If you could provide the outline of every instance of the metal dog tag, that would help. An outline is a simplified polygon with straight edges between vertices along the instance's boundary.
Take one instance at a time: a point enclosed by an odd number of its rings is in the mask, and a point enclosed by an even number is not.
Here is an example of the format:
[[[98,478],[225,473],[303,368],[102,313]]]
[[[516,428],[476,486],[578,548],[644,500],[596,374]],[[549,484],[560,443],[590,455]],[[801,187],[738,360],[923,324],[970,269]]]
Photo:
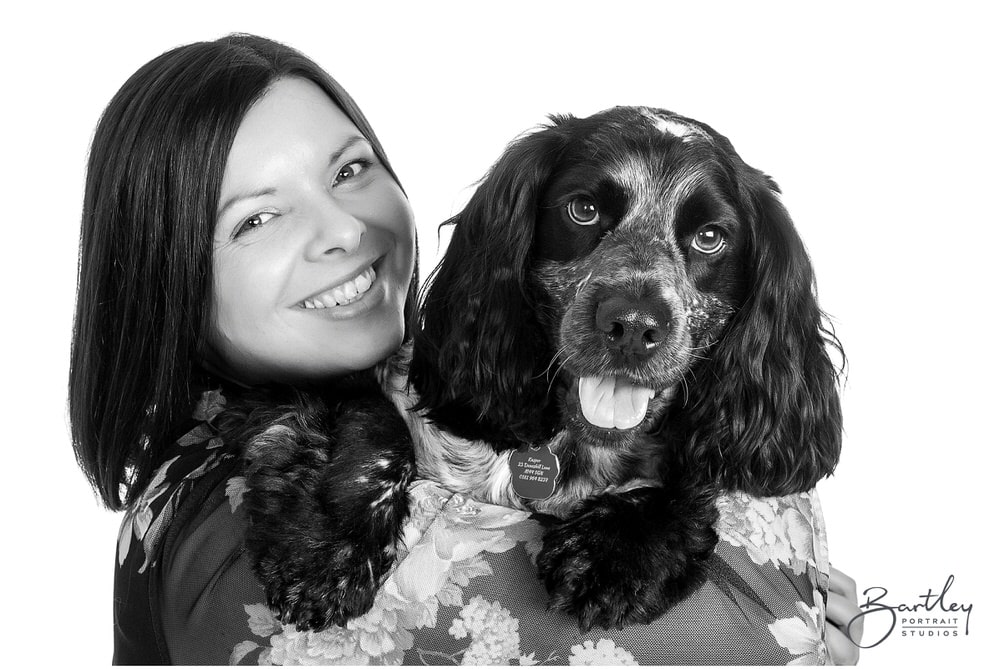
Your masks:
[[[516,494],[524,499],[541,500],[548,498],[553,494],[559,473],[559,461],[547,446],[543,447],[524,446],[511,453],[509,457],[509,464],[513,489]]]

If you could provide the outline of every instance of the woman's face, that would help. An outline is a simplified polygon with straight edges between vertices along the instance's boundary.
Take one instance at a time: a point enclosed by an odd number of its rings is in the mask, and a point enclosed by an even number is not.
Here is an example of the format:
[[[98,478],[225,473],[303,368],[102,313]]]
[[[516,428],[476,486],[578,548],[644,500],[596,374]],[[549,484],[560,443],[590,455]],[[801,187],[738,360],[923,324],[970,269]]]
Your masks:
[[[415,234],[411,209],[401,190],[356,127],[317,85],[299,78],[279,79],[247,113],[239,128],[226,163],[214,239],[214,278],[208,360],[238,381],[251,384],[270,381],[295,382],[319,380],[369,367],[395,350],[402,342],[404,327],[403,309],[415,263]]]

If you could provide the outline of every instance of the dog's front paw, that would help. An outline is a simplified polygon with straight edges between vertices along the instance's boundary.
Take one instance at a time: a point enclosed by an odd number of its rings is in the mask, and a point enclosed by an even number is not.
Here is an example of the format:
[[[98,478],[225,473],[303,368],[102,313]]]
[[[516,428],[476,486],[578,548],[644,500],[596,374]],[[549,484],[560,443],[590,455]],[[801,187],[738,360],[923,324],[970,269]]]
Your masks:
[[[595,625],[608,629],[639,623],[649,623],[692,592],[706,580],[703,561],[713,549],[718,538],[712,527],[715,517],[714,505],[704,496],[697,499],[681,499],[660,489],[648,488],[621,494],[604,494],[587,501],[579,513],[565,522],[556,524],[546,532],[538,559],[539,576],[544,582],[550,596],[549,607],[562,610],[577,618],[581,631],[585,632]]]
[[[345,625],[349,620],[365,614],[372,608],[377,592],[394,561],[395,547],[363,547],[348,541],[329,541],[313,546],[313,551],[308,555],[301,554],[283,559],[262,559],[258,566],[258,573],[264,583],[268,602],[277,612],[281,623],[294,624],[299,631],[309,630],[320,631],[332,625]]]

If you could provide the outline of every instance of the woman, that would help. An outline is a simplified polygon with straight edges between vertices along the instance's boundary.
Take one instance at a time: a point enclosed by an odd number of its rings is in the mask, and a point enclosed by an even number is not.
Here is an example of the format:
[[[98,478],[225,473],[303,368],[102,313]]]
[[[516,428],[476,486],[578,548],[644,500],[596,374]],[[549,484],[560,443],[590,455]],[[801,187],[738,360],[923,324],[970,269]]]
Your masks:
[[[70,411],[77,458],[108,508],[127,511],[119,542],[115,592],[115,661],[119,663],[331,662],[567,661],[566,653],[529,654],[509,610],[484,600],[507,596],[489,589],[508,589],[542,612],[545,598],[511,548],[531,546],[533,523],[511,511],[461,500],[427,483],[415,487],[405,563],[415,579],[391,578],[370,614],[325,633],[300,633],[274,620],[242,548],[247,518],[240,504],[244,488],[237,455],[222,442],[212,422],[230,398],[258,385],[275,382],[308,388],[379,363],[402,344],[416,286],[414,225],[408,202],[371,128],[347,93],[313,62],[285,46],[251,35],[179,47],[151,61],[130,78],[105,110],[93,142],[86,183],[79,288],[70,381]],[[575,659],[627,660],[634,656],[606,637],[576,635],[569,620],[540,616],[531,633],[546,641],[559,637]],[[626,629],[645,646],[664,646],[661,628]],[[844,625],[856,607],[831,595],[829,617]],[[786,603],[791,611],[802,597],[792,594]],[[813,625],[822,606],[810,608]]]

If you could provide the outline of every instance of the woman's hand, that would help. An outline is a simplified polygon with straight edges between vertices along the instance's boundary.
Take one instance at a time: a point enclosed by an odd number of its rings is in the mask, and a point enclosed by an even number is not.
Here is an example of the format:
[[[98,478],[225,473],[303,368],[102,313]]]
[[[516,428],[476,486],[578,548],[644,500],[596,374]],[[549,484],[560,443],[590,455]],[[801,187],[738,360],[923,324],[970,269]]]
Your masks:
[[[858,663],[863,632],[863,618],[857,619],[853,625],[848,626],[855,617],[861,613],[858,603],[857,588],[853,579],[841,571],[831,567],[829,589],[826,613],[826,642],[833,663],[837,665],[854,665]]]

